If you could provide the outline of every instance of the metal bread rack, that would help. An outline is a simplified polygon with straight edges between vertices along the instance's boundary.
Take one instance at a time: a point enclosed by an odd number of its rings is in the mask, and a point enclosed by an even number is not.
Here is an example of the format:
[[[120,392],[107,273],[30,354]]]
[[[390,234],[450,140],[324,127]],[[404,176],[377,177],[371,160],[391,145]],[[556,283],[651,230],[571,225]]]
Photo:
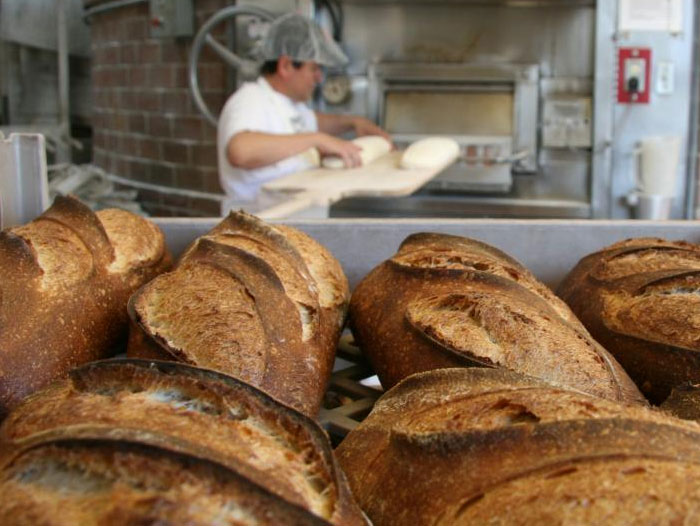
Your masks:
[[[319,421],[328,433],[334,446],[338,443],[368,415],[377,399],[382,395],[383,391],[377,380],[374,372],[360,350],[354,343],[351,333],[346,330],[341,337],[337,350],[335,366],[329,384],[322,408],[319,414]]]

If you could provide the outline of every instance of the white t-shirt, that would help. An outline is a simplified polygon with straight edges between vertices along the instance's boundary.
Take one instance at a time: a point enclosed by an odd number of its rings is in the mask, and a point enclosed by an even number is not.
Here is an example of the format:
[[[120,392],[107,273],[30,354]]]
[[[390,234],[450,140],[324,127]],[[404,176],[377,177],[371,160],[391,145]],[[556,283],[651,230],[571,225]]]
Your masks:
[[[234,167],[228,161],[226,154],[226,145],[235,134],[245,131],[250,131],[279,134],[288,134],[318,131],[318,126],[315,114],[306,104],[293,101],[286,96],[274,90],[262,76],[255,81],[243,84],[227,101],[222,110],[218,123],[217,145],[220,182],[228,197],[222,206],[222,212],[227,213],[235,204],[256,199],[263,184],[278,177],[310,168],[318,164],[318,154],[310,151],[300,154],[257,169],[247,170]]]

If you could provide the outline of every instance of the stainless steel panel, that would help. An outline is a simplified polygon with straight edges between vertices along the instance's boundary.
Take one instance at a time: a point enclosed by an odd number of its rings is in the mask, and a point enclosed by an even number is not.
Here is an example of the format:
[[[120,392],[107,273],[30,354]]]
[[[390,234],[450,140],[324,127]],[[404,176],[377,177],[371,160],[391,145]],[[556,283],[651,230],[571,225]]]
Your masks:
[[[336,220],[284,222],[304,231],[328,248],[340,262],[353,288],[375,266],[395,253],[401,241],[414,232],[438,232],[472,237],[493,245],[513,256],[534,272],[537,277],[551,286],[556,286],[580,258],[605,246],[629,237],[654,236],[670,239],[683,239],[696,243],[700,242],[700,233],[695,223],[684,221],[595,221],[563,220],[499,220],[495,219],[421,220],[402,219],[388,220]],[[156,223],[164,230],[168,246],[177,257],[195,237],[206,232],[218,222],[218,218],[201,219],[155,218]]]
[[[19,44],[52,51],[57,51],[57,2],[50,0],[39,1],[23,0],[2,0],[0,10],[0,39]],[[89,27],[82,18],[83,10],[83,0],[66,0],[67,10],[66,17],[69,26],[68,31],[70,35],[69,48],[71,54],[90,57],[90,34]]]

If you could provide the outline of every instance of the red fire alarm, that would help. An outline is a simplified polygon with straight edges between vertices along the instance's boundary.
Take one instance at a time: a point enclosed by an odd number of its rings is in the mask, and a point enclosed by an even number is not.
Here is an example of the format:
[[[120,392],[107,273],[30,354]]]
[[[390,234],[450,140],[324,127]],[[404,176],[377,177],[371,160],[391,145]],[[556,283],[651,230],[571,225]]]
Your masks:
[[[618,103],[625,104],[649,103],[649,95],[651,90],[650,81],[651,59],[651,48],[635,48],[619,48],[618,53]]]

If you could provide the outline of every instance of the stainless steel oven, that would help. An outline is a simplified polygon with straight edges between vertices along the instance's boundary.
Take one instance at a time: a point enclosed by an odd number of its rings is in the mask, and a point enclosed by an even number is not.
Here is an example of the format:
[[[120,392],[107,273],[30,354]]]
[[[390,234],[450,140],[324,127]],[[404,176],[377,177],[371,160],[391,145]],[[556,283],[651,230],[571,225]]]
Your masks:
[[[457,162],[427,185],[428,189],[456,192],[508,192],[512,185],[512,173],[533,173],[537,171],[537,134],[539,70],[537,65],[428,63],[385,62],[370,65],[368,92],[369,112],[393,137],[397,147],[401,148],[425,136],[450,136],[460,143],[460,156]]]

